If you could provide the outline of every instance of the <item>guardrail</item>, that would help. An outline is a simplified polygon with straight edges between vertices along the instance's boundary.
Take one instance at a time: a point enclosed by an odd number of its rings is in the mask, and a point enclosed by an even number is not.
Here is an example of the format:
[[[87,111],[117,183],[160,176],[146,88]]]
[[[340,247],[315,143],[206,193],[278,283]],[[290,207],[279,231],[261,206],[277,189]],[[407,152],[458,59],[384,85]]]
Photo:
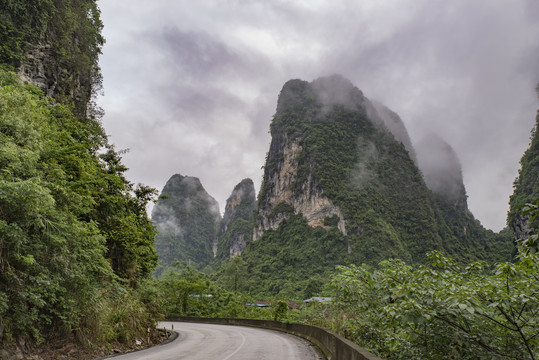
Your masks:
[[[383,360],[379,357],[374,355],[350,341],[335,333],[319,327],[301,324],[285,323],[268,320],[244,319],[222,318],[179,317],[172,317],[167,319],[170,321],[191,322],[230,325],[248,326],[266,328],[290,333],[304,338],[311,342],[320,348],[328,360]]]

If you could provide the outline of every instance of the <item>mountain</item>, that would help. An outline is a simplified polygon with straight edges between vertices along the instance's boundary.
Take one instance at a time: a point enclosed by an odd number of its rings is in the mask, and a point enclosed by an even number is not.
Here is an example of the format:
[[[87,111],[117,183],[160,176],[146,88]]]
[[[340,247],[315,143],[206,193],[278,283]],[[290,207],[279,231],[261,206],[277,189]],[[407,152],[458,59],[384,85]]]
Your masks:
[[[270,125],[272,139],[264,168],[264,175],[254,216],[253,234],[242,255],[253,274],[251,288],[255,291],[286,294],[302,292],[307,295],[316,289],[325,273],[339,264],[362,263],[376,264],[381,260],[397,257],[414,264],[425,262],[425,252],[432,250],[443,250],[460,260],[479,259],[491,260],[497,243],[496,234],[484,229],[468,210],[459,162],[452,150],[439,141],[429,145],[452,161],[438,169],[433,166],[424,179],[416,164],[423,160],[417,159],[402,120],[387,107],[370,101],[349,81],[337,75],[312,81],[290,80],[284,85],[279,96],[276,112]],[[446,190],[443,185],[437,188],[432,180],[447,176],[458,191]]]
[[[515,240],[521,240],[529,236],[532,228],[538,228],[539,223],[530,224],[529,217],[520,215],[520,208],[527,203],[536,203],[539,198],[539,137],[538,133],[539,127],[539,111],[536,117],[536,123],[531,136],[530,146],[525,152],[520,160],[521,168],[518,176],[514,183],[514,191],[510,199],[510,209],[508,215],[507,224],[514,231]]]
[[[384,105],[376,101],[372,101],[366,103],[368,117],[374,122],[378,124],[382,124],[392,133],[396,140],[402,143],[413,161],[417,163],[417,159],[416,152],[403,122],[399,115]]]
[[[403,257],[409,260],[422,258],[425,248],[441,248],[432,200],[420,174],[404,145],[376,119],[372,120],[369,116],[374,106],[362,93],[347,80],[339,76],[317,79],[311,83],[298,80],[289,81],[284,86],[279,98],[276,114],[271,124],[272,140],[266,162],[252,240],[258,241],[268,229],[275,229],[292,214],[301,214],[311,228],[320,227],[327,230],[331,228],[327,223],[334,223],[345,243],[345,251],[362,261],[378,261],[390,255]]]
[[[209,262],[216,255],[217,241],[217,235],[221,218],[217,201],[206,192],[198,178],[175,174],[169,179],[161,192],[159,199],[152,212],[152,221],[158,232],[155,243],[157,252],[159,256],[159,263],[158,274],[176,260],[188,262],[201,266]]]
[[[253,210],[256,208],[256,195],[254,185],[252,179],[245,179],[236,185],[226,203],[225,212],[222,220],[220,226],[218,238],[217,257],[224,259],[239,255],[245,247],[247,241],[250,237],[252,229]]]

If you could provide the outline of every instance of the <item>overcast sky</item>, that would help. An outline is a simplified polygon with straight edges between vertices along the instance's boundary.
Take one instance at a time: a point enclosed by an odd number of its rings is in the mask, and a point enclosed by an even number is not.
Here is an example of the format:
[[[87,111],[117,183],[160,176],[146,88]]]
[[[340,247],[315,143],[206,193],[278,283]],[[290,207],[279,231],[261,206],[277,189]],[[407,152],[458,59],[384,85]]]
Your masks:
[[[234,186],[246,177],[252,178],[258,191],[262,176],[262,166],[271,140],[268,132],[280,89],[287,80],[295,78],[311,81],[319,77],[339,73],[353,82],[368,98],[380,101],[400,115],[414,144],[430,131],[440,135],[454,148],[462,163],[469,208],[485,227],[498,231],[504,227],[513,181],[518,173],[520,158],[527,147],[539,104],[534,88],[539,79],[539,0],[175,0],[109,0],[100,2],[106,42],[100,62],[104,79],[104,94],[98,101],[105,111],[104,126],[117,149],[131,149],[124,157],[129,180],[161,189],[174,173],[198,177],[206,189],[219,203],[221,212]]]

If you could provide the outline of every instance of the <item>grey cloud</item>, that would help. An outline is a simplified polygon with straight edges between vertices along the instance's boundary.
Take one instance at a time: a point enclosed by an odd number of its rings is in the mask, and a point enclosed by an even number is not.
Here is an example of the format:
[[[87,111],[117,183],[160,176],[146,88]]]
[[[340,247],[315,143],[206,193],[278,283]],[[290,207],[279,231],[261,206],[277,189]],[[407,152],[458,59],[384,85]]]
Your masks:
[[[420,140],[415,146],[417,153],[418,161],[418,165],[423,174],[426,185],[435,193],[441,195],[446,199],[463,207],[467,207],[466,200],[466,194],[463,182],[462,171],[461,165],[457,155],[452,147],[438,135],[431,133]]]
[[[518,161],[528,143],[529,132],[534,122],[537,98],[533,90],[539,79],[539,3],[534,0],[510,2],[502,0],[407,1],[371,3],[346,0],[307,2],[237,0],[224,2],[210,1],[119,1],[101,3],[107,41],[101,63],[104,75],[105,97],[99,101],[106,111],[104,124],[118,148],[131,148],[125,158],[131,180],[161,188],[168,177],[175,172],[188,173],[200,178],[205,187],[223,206],[231,190],[242,178],[249,177],[259,184],[264,156],[269,144],[268,130],[281,86],[292,77],[307,80],[338,73],[349,79],[370,99],[376,99],[397,113],[405,124],[413,142],[429,132],[436,132],[452,145],[461,160],[470,209],[486,226],[499,230],[503,225],[513,178],[517,175]]]

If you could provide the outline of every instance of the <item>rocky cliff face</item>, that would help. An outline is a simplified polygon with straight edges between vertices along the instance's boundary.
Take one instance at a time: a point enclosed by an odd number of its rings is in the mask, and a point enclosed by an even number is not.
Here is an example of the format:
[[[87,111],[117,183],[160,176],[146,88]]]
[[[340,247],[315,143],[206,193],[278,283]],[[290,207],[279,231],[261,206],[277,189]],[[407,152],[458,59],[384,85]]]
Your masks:
[[[58,54],[53,50],[51,45],[39,43],[28,49],[17,71],[21,80],[26,83],[36,86],[47,96],[54,98],[61,103],[67,104],[72,103],[74,106],[75,114],[82,117],[86,116],[86,109],[93,90],[93,86],[91,78],[82,76],[77,72],[71,71],[71,67],[69,63],[65,61],[58,61]]]
[[[252,179],[244,179],[234,188],[226,203],[224,216],[221,222],[219,233],[219,240],[217,254],[218,258],[230,258],[241,254],[252,231],[252,225],[253,211],[256,206],[256,197],[254,185]]]
[[[169,179],[162,191],[158,202],[152,212],[152,221],[158,231],[155,243],[157,252],[159,256],[159,267],[158,272],[175,261],[187,261],[199,265],[207,264],[215,255],[217,244],[217,233],[221,218],[217,201],[209,195],[203,187],[198,178],[176,174]]]
[[[0,28],[0,41],[2,45],[0,52],[0,62],[8,65],[18,72],[23,81],[38,87],[48,96],[65,105],[72,105],[74,112],[81,120],[96,115],[95,108],[89,105],[92,95],[100,88],[101,78],[98,60],[104,40],[101,34],[103,25],[100,19],[100,12],[96,1],[90,0],[71,1],[58,0],[53,2],[49,1],[30,2],[26,1],[15,1],[0,7],[0,16],[2,20]]]
[[[278,206],[286,205],[292,208],[295,214],[302,214],[311,227],[324,227],[324,219],[335,215],[339,217],[338,227],[342,234],[346,236],[346,227],[342,212],[332,201],[322,194],[322,190],[310,171],[302,182],[298,184],[298,154],[302,149],[299,139],[290,140],[286,135],[280,139],[276,139],[271,143],[267,161],[274,162],[274,171],[265,173],[264,180],[267,190],[259,204],[253,232],[253,240],[257,240],[269,229],[276,229],[282,221],[289,217],[287,212],[278,212]]]

